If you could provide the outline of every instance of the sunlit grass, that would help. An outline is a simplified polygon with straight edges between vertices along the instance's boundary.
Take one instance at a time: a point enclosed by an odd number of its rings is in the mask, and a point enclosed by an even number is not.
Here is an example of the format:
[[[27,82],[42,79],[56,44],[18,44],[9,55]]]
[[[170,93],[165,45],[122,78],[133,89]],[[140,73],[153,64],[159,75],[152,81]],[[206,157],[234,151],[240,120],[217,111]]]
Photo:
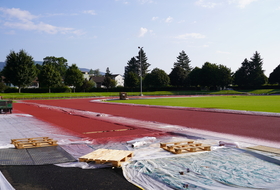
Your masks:
[[[191,97],[173,98],[169,98],[147,99],[141,99],[121,100],[117,100],[113,102],[129,103],[138,104],[153,105],[172,106],[203,108],[225,109],[238,110],[256,111],[267,112],[275,112],[280,113],[280,95],[262,96],[248,96],[230,95],[228,96],[195,96]]]

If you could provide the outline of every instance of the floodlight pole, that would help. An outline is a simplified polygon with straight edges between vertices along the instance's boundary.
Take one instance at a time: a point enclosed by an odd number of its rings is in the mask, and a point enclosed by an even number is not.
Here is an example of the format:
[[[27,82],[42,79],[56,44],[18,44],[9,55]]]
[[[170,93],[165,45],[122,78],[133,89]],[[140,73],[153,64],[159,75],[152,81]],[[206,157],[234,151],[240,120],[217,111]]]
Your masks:
[[[142,61],[141,52],[143,47],[137,47],[141,50],[139,50],[140,64],[140,96],[143,96],[142,91]]]

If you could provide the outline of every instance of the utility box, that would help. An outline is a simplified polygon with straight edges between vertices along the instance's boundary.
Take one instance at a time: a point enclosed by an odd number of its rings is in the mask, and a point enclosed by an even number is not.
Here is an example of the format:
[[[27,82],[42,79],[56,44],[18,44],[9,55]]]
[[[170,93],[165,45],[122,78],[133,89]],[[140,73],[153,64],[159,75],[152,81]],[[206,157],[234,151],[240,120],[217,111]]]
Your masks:
[[[126,100],[127,98],[127,93],[125,92],[121,92],[119,93],[120,99],[121,100]]]
[[[1,113],[5,113],[9,112],[12,113],[13,106],[13,102],[10,100],[0,100],[0,115]]]

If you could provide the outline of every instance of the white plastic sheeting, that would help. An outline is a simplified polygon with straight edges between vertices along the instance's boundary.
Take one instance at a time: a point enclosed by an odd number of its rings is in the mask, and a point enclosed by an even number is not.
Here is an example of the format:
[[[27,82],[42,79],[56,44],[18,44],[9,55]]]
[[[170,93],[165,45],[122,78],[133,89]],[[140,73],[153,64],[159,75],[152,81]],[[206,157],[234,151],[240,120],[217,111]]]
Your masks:
[[[161,183],[173,189],[224,189],[243,189],[254,188],[258,189],[262,188],[267,189],[280,189],[280,166],[257,158],[237,149],[231,148],[218,148],[212,151],[194,154],[184,154],[179,156],[163,158],[140,160],[135,160],[127,164],[123,165],[123,171],[128,180],[147,189],[162,189]],[[151,179],[158,182],[156,186],[150,183]]]
[[[6,179],[3,175],[1,171],[0,174],[0,190],[15,190],[11,185]]]
[[[0,144],[0,148],[11,148],[15,146],[11,144],[11,139],[41,137],[47,136],[56,140],[58,140],[59,145],[60,143],[64,144],[67,140],[67,142],[74,141],[81,141],[82,139],[66,132],[45,122],[39,120],[28,114],[1,114],[0,117],[0,137],[1,135]]]

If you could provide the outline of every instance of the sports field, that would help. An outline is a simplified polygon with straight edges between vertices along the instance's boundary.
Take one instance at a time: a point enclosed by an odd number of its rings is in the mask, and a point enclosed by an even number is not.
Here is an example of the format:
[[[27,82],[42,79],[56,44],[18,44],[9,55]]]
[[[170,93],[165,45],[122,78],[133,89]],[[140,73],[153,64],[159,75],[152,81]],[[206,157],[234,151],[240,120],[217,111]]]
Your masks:
[[[252,111],[269,112],[280,113],[280,95],[272,95],[270,96],[191,96],[187,97],[167,98],[158,98],[146,99],[144,98],[140,99],[118,100],[113,100],[113,102],[127,103],[136,104],[155,105],[168,106],[193,107],[198,108],[205,108],[222,109],[241,110]]]

